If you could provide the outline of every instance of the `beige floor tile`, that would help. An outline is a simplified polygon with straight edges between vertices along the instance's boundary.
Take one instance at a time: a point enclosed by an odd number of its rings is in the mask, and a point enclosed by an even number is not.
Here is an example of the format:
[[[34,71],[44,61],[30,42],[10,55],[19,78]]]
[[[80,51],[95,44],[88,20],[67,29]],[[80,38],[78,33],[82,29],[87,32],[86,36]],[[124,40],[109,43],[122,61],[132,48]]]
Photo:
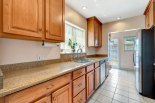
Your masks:
[[[115,94],[113,99],[114,99],[120,102],[127,103],[128,103],[128,98],[117,94]]]
[[[108,83],[111,82],[109,83],[113,83],[117,84],[118,82],[119,81],[115,81],[111,79],[111,81],[110,79]]]
[[[117,84],[109,82],[108,84],[107,82],[107,86],[110,86],[116,88],[117,86]]]
[[[114,92],[111,92],[107,90],[103,90],[101,93],[101,94],[110,98],[113,98],[114,94]]]
[[[85,103],[95,103],[95,100],[91,99],[90,99]]]
[[[101,93],[103,90],[103,88],[98,88],[96,91],[96,92],[101,94]]]
[[[121,102],[114,100],[113,99],[112,103],[121,103]]]
[[[147,103],[155,103],[155,100],[145,97],[144,96],[144,101]]]
[[[97,100],[97,98],[101,95],[99,93],[95,92],[91,97],[92,99]]]
[[[130,93],[139,94],[137,90],[136,91],[136,87],[135,89],[129,88],[129,91]]]
[[[140,102],[132,99],[129,99],[129,103],[142,103],[144,102]]]
[[[113,87],[107,86],[103,89],[113,92],[115,92],[115,88]]]
[[[128,93],[129,89],[129,88],[125,86],[119,85],[117,85],[117,88],[121,90],[127,91]]]
[[[129,93],[129,98],[143,103],[144,101],[142,97],[138,94],[138,95],[131,93]]]
[[[98,102],[103,103],[111,103],[112,101],[112,99],[102,95],[101,94],[97,100]]]
[[[116,89],[115,93],[123,96],[128,97],[128,95],[129,93],[125,91],[118,89]]]
[[[105,88],[106,84],[102,84],[99,88]]]

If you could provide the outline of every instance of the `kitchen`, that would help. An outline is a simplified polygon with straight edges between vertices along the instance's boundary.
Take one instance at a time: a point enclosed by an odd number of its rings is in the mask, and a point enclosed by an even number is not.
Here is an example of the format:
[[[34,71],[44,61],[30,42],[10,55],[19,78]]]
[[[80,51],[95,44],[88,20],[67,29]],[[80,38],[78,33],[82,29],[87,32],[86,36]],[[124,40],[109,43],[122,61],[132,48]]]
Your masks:
[[[115,5],[115,3],[97,0],[91,0],[91,6],[87,0],[82,4],[77,0],[74,1],[70,0],[29,0],[8,0],[1,0],[0,3],[0,55],[0,70],[1,68],[0,77],[1,77],[0,86],[0,103],[49,103],[54,102],[67,103],[78,102],[82,103],[87,102],[93,103],[97,102],[108,103],[140,103],[142,102],[153,103],[154,101],[148,98],[140,96],[132,92],[133,88],[127,87],[120,82],[124,77],[128,78],[126,74],[134,80],[134,70],[126,70],[111,68],[108,52],[108,33],[127,30],[135,29],[139,28],[144,29],[152,28],[153,25],[151,17],[154,19],[154,14],[148,13],[149,16],[143,14],[145,10],[148,11],[149,6],[154,1],[143,0],[144,4],[139,4],[138,7],[143,9],[139,12],[135,10],[135,14],[127,11],[124,15],[128,13],[133,16],[123,17],[122,15],[112,16],[113,19],[109,19],[108,14],[103,13],[96,8],[101,6],[100,2],[107,3],[105,6],[109,4]],[[69,38],[72,38],[72,42],[82,45],[78,57],[76,52],[81,47],[71,48],[74,46],[68,46]],[[103,67],[105,71],[105,79],[102,85],[101,82],[100,71]],[[99,11],[104,17],[96,16],[98,15],[95,10]],[[93,14],[87,14],[89,9]],[[77,41],[75,34],[79,34]],[[89,61],[79,61],[80,59]],[[119,90],[123,90],[121,95]],[[127,97],[123,94],[127,92]],[[119,83],[123,85],[125,87],[120,86]],[[96,25],[99,26],[95,29],[94,29]],[[131,2],[138,3],[133,0]],[[98,37],[94,37],[96,33]],[[79,62],[87,62],[85,63],[77,63]],[[121,18],[116,19],[116,18],[121,16]],[[84,16],[86,13],[88,17]],[[99,61],[104,60],[102,63]],[[114,80],[112,83],[109,81]],[[124,82],[130,81],[129,79]],[[45,46],[42,46],[43,42]],[[133,87],[134,85],[128,85]],[[119,7],[119,12],[121,11]],[[71,34],[75,36],[70,36]]]

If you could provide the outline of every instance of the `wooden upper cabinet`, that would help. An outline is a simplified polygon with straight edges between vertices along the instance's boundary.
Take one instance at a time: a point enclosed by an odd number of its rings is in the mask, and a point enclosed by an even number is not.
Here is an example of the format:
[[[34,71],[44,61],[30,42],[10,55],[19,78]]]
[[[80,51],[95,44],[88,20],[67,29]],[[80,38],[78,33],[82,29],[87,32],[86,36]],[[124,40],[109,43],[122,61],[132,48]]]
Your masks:
[[[99,25],[97,21],[93,21],[95,22],[95,33],[94,37],[95,41],[95,46],[96,48],[99,44]]]
[[[102,23],[94,16],[95,17],[87,18],[87,46],[90,47],[102,47]]]
[[[14,35],[20,35],[24,36],[37,37],[41,38],[43,34],[43,4],[43,0],[3,0],[3,32],[10,33]]]
[[[101,47],[102,47],[102,25],[99,25],[99,35],[98,46]]]
[[[3,28],[3,32],[1,29],[0,34],[1,34],[0,37],[7,38],[17,39],[28,40],[33,40],[49,42],[64,42],[65,38],[65,0],[1,0],[0,3],[1,4],[3,4],[3,12],[0,12],[0,16],[1,14],[3,17],[3,22],[4,23],[0,22],[0,26],[4,27]],[[2,9],[1,7],[0,10]],[[2,18],[1,16],[0,19]]]
[[[52,94],[52,103],[71,103],[71,84],[68,84],[68,85],[61,88],[53,93]]]
[[[154,0],[150,0],[146,8],[144,13],[145,17],[145,28],[148,29],[152,28],[155,24],[154,17],[155,19],[155,6],[154,8],[155,3]]]
[[[64,34],[65,34],[64,30],[65,26],[65,0],[46,0],[46,39],[61,41],[64,41],[65,39]]]

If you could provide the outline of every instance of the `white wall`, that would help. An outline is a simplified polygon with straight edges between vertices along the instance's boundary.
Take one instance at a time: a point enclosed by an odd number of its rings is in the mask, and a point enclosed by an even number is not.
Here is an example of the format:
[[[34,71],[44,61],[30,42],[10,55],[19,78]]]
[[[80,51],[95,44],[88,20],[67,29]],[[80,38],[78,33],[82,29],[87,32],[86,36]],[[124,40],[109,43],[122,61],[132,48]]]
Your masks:
[[[102,25],[102,46],[101,48],[97,48],[96,51],[97,54],[108,54],[108,34],[109,32],[113,32],[127,30],[140,28],[143,29],[145,28],[145,16],[143,15],[139,15],[141,16],[138,16],[130,18],[125,19],[112,22],[108,23]],[[104,46],[105,44],[105,48]]]
[[[138,30],[134,30],[132,31],[128,31],[113,33],[111,33],[111,39],[115,39],[115,38],[119,39],[119,44],[120,44],[119,48],[120,54],[119,59],[120,57],[120,68],[125,69],[134,69],[133,60],[133,52],[124,52],[123,45],[123,37],[133,36],[137,35],[135,34],[138,33]]]

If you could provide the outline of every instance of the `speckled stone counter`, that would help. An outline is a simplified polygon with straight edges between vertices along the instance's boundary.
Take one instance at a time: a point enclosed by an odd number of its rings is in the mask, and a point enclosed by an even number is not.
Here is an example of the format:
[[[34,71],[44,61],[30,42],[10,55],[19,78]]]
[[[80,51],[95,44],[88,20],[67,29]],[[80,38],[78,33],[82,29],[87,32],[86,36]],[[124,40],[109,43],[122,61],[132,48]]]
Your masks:
[[[2,97],[16,92],[27,88],[49,80],[57,77],[68,73],[74,71],[78,69],[86,66],[101,60],[106,58],[108,57],[96,57],[92,58],[88,58],[94,60],[94,61],[88,63],[84,63],[68,62],[57,63],[49,65],[47,65],[39,67],[28,69],[24,69],[12,71],[4,72],[3,75],[4,75],[3,80],[4,80],[3,85],[3,89],[0,90],[0,97]]]

